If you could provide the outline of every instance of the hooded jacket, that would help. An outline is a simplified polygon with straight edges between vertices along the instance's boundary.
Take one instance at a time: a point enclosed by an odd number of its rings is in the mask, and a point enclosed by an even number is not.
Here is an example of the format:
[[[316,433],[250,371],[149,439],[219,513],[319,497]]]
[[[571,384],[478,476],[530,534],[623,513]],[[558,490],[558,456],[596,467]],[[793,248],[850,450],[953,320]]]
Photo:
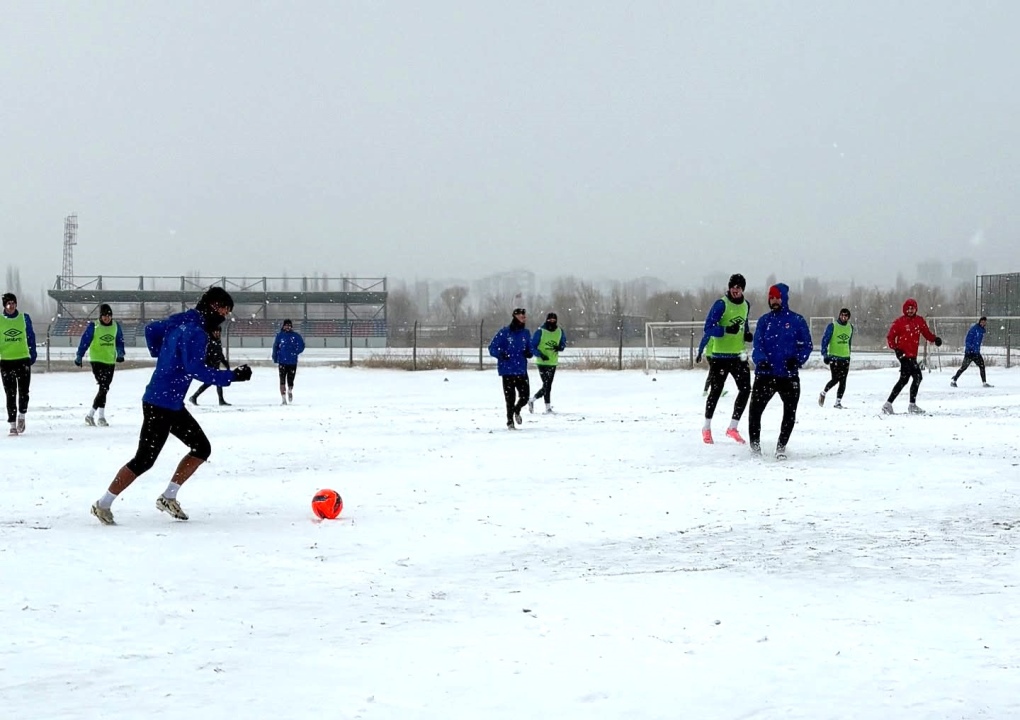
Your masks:
[[[531,335],[524,324],[514,318],[509,325],[500,329],[491,340],[488,350],[490,355],[497,359],[497,370],[499,376],[515,376],[526,375],[528,367],[527,360],[532,357],[531,344]]]
[[[975,323],[969,330],[965,339],[965,354],[977,355],[981,354],[981,350],[986,328],[982,327],[979,323]]]
[[[778,311],[771,310],[757,320],[754,336],[752,358],[754,362],[756,375],[771,376],[785,378],[797,377],[799,368],[807,361],[813,350],[813,344],[807,322],[801,315],[790,310],[788,304],[789,287],[781,283],[774,286],[780,291],[781,307]]]
[[[276,335],[272,348],[272,362],[282,365],[297,365],[298,361],[298,356],[305,350],[305,344],[302,336],[296,330],[286,331],[281,328]]]
[[[205,318],[196,308],[148,324],[145,329],[146,340],[151,355],[157,357],[156,367],[143,396],[143,402],[170,410],[181,410],[192,379],[219,386],[229,386],[233,379],[233,372],[228,370],[216,370],[206,365],[205,360],[208,338]]]
[[[929,328],[924,318],[916,314],[917,302],[913,298],[909,298],[902,304],[903,314],[893,322],[887,335],[887,344],[890,349],[902,351],[903,355],[909,358],[916,358],[918,354],[920,336],[922,335],[930,342],[935,342],[936,336]],[[911,317],[905,315],[909,307],[915,308],[915,315]]]

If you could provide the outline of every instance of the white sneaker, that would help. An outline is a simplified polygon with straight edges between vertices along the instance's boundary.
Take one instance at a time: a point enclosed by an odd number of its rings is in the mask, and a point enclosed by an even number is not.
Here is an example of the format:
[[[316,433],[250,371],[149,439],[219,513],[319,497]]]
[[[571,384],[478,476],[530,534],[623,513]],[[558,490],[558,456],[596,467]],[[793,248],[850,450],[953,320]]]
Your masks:
[[[995,387],[989,383],[985,382],[982,385],[982,387],[986,388],[990,388]]]
[[[534,399],[529,399],[527,404],[528,406],[529,413],[534,413]]]
[[[281,396],[281,405],[288,405],[287,400],[285,396]]]
[[[553,412],[553,408],[550,404],[546,404],[545,407],[545,412],[547,413],[551,413]]]
[[[109,425],[105,417],[101,416],[96,419],[96,424],[101,427],[108,427]]]
[[[951,379],[950,385],[951,387],[956,388],[957,386],[957,382],[954,378],[952,381]]]
[[[825,392],[821,392],[818,397],[818,404],[820,407],[824,406],[825,401],[826,397],[826,393]]]
[[[169,499],[161,495],[157,499],[155,504],[158,509],[169,514],[176,519],[181,520],[188,520],[187,514],[185,513],[176,499]]]
[[[18,433],[21,434],[25,432],[26,428],[26,416],[23,414],[19,414],[17,418],[17,425],[16,425]]]
[[[915,414],[922,415],[926,412],[914,403],[910,403],[908,406],[908,414]]]
[[[288,402],[288,403],[292,403],[293,401],[293,396],[292,392],[288,392],[287,396]]]
[[[836,409],[843,409],[840,399],[837,398],[835,402],[833,407]]]
[[[886,402],[882,407],[882,413],[889,415],[895,414],[893,406],[891,402]]]
[[[775,458],[780,461],[788,459],[787,458],[786,450],[785,446],[779,445],[776,449]]]
[[[17,426],[15,422],[10,422],[9,435],[13,436],[17,436],[19,433]]]
[[[522,425],[523,421],[521,416],[519,412],[514,413],[514,420],[517,425]]]
[[[88,426],[94,427],[96,424],[94,417],[91,415],[86,415],[85,418],[85,424]]]
[[[99,507],[98,503],[94,503],[91,507],[91,514],[97,518],[103,525],[116,525],[111,509]]]

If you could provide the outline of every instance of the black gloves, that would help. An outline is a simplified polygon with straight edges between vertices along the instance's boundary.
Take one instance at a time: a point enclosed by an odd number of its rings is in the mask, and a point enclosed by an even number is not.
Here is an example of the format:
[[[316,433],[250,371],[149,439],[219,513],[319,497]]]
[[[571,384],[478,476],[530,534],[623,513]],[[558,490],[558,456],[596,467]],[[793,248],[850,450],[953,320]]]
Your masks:
[[[824,357],[823,355],[823,363],[827,365],[829,364],[831,359],[829,356],[825,355]]]
[[[695,358],[695,362],[700,364],[701,363],[703,359],[703,355],[699,352]]]
[[[744,336],[744,343],[752,343],[754,338],[753,333],[745,329]]]
[[[730,334],[738,334],[741,330],[741,323],[739,319],[735,319],[732,323],[725,328],[725,333]]]
[[[540,351],[537,353],[539,358],[544,361],[548,361],[550,359],[545,354]]]
[[[533,357],[533,353],[530,349],[526,349],[525,352],[525,358],[530,359]]]
[[[943,343],[943,342],[941,338],[942,337],[936,336],[934,343],[936,347],[940,347]]]
[[[249,381],[252,376],[252,370],[247,364],[236,367],[232,372],[233,374],[233,382],[242,382]]]
[[[119,356],[116,358],[116,362],[119,363],[123,363],[125,359],[124,356]]]
[[[788,372],[792,373],[797,372],[800,366],[796,358],[788,358],[786,361],[786,368]]]
[[[898,360],[902,360],[904,358],[905,354],[903,350],[897,348],[897,349],[894,350],[896,356]]]
[[[83,362],[81,357],[76,357],[74,360],[74,364],[78,367],[82,367]]]
[[[563,352],[565,349],[565,344],[561,344],[557,349],[557,352]]]

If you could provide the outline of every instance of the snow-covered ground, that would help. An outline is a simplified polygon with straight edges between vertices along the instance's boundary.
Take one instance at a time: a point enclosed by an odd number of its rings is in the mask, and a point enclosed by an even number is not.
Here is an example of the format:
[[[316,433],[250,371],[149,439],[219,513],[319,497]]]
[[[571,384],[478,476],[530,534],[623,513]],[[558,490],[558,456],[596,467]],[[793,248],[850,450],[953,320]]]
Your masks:
[[[88,510],[135,448],[146,369],[118,372],[112,388],[106,430],[82,424],[95,387],[88,371],[35,375],[27,434],[4,439],[0,532],[0,718],[699,718],[1020,718],[1020,438],[1020,371],[990,368],[991,389],[980,389],[974,368],[951,390],[948,372],[927,374],[919,400],[929,415],[883,417],[877,412],[897,374],[893,368],[852,372],[843,411],[815,404],[827,372],[808,370],[788,462],[751,458],[745,447],[721,437],[713,447],[700,443],[703,371],[662,373],[562,371],[555,382],[555,415],[526,414],[521,432],[505,430],[499,382],[494,372],[407,372],[307,366],[299,370],[295,405],[280,407],[272,368],[258,368],[252,383],[226,389],[231,408],[212,407],[214,391],[196,411],[213,444],[213,456],[178,496],[192,520],[176,523],[153,506],[184,448],[171,439],[160,461],[113,505],[118,526],[101,527]],[[335,487],[346,501],[339,521],[315,521],[308,500],[321,486]],[[778,397],[764,415],[765,445],[774,446],[780,412]],[[734,396],[732,385],[715,418],[720,437]]]

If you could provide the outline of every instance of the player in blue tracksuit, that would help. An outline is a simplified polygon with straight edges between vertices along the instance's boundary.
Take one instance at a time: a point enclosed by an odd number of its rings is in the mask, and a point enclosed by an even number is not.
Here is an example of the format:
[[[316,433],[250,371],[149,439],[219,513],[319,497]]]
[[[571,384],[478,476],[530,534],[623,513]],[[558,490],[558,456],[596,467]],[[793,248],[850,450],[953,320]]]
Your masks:
[[[956,388],[958,379],[972,362],[978,367],[983,387],[993,387],[987,382],[985,364],[981,352],[983,340],[986,331],[987,317],[983,316],[969,330],[965,339],[965,353],[963,363],[951,380],[951,386]]]
[[[770,287],[768,294],[769,312],[759,318],[754,332],[752,360],[755,366],[755,378],[751,394],[748,427],[752,454],[760,454],[761,418],[766,406],[773,396],[778,393],[783,403],[783,414],[776,452],[777,459],[785,459],[787,445],[796,420],[796,412],[800,394],[799,369],[809,358],[814,349],[808,325],[802,316],[790,310],[788,304],[789,287],[781,283]]]
[[[179,489],[210,456],[211,446],[203,430],[185,407],[184,400],[193,378],[220,386],[251,379],[251,369],[245,364],[230,371],[210,368],[205,362],[208,333],[219,327],[233,308],[233,300],[227,291],[219,287],[213,287],[205,292],[194,309],[148,324],[145,329],[146,341],[151,355],[157,358],[156,366],[143,397],[143,421],[135,456],[119,470],[104,496],[93,505],[91,511],[103,524],[114,525],[111,507],[113,502],[135,479],[153,466],[170,434],[189,447],[189,452],[179,463],[165,491],[156,501],[156,508],[181,520],[189,519],[175,498]]]
[[[497,373],[501,377],[506,408],[507,426],[510,430],[516,429],[514,424],[522,424],[521,411],[530,397],[530,386],[528,374],[528,360],[532,357],[531,336],[526,326],[526,309],[516,308],[513,312],[511,323],[499,330],[491,340],[488,350],[491,356],[497,358]]]
[[[305,344],[302,336],[297,332],[293,330],[293,322],[289,319],[285,319],[274,340],[272,348],[272,362],[278,364],[281,400],[281,404],[285,405],[293,401],[293,387],[297,369],[298,357],[305,349]]]

